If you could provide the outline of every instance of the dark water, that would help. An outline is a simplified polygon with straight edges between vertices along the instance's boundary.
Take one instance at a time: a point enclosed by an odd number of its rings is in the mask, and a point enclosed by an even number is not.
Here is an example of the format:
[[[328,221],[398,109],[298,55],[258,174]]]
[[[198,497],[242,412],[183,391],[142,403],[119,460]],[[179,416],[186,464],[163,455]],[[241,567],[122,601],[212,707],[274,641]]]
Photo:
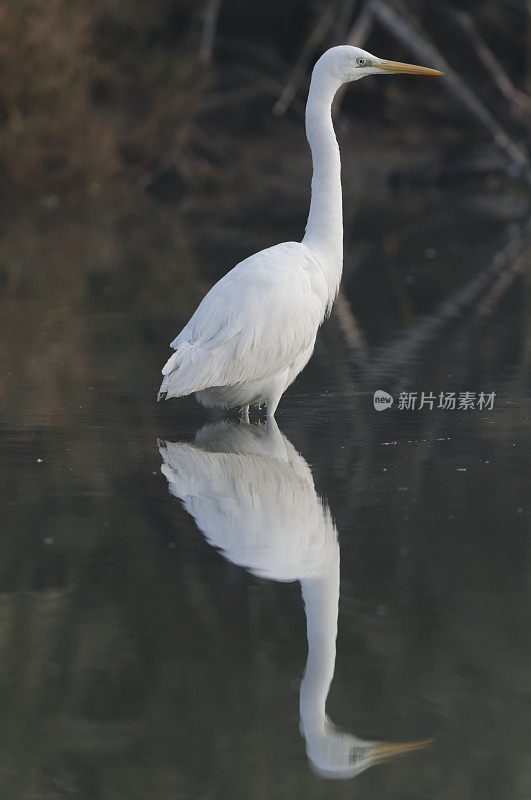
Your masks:
[[[343,302],[320,334],[314,359],[280,403],[277,430],[212,419],[190,399],[157,407],[153,399],[168,344],[209,285],[236,260],[297,230],[299,212],[259,204],[220,211],[165,211],[152,206],[111,213],[96,207],[78,213],[40,209],[3,228],[2,362],[3,518],[1,541],[1,797],[22,799],[247,798],[530,798],[531,635],[529,414],[531,341],[530,243],[523,214],[511,199],[470,190],[378,192],[375,187],[348,222]],[[493,409],[437,409],[439,392],[495,393]],[[435,394],[434,409],[408,410],[398,408],[399,392]],[[427,745],[393,758],[368,742],[420,742]],[[393,408],[375,412],[372,394],[380,388],[395,397]],[[308,656],[307,621],[311,647],[301,707],[298,696]]]

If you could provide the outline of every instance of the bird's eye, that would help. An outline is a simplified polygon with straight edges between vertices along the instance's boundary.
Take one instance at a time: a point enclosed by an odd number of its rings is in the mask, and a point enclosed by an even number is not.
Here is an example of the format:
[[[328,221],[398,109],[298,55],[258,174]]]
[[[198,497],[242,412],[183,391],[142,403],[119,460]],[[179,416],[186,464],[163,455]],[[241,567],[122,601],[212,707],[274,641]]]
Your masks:
[[[364,66],[366,62],[366,59],[362,57],[358,57],[356,60],[357,65],[360,66]]]

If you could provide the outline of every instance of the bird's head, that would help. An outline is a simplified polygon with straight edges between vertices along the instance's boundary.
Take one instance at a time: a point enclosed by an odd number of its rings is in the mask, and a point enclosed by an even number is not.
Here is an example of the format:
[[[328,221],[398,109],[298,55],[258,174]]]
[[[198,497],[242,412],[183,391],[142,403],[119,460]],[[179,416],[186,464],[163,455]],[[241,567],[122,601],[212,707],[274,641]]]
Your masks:
[[[306,741],[306,752],[311,765],[315,772],[322,777],[332,779],[348,779],[353,778],[371,766],[388,760],[400,755],[428,747],[434,740],[430,738],[405,742],[379,742],[362,740],[338,728],[327,718],[324,729],[318,733],[302,731]]]
[[[316,65],[322,66],[336,75],[340,82],[344,83],[354,81],[371,74],[395,74],[399,73],[411,75],[428,75],[435,76],[444,75],[441,71],[426,67],[382,59],[358,47],[344,45],[331,48],[322,55]]]

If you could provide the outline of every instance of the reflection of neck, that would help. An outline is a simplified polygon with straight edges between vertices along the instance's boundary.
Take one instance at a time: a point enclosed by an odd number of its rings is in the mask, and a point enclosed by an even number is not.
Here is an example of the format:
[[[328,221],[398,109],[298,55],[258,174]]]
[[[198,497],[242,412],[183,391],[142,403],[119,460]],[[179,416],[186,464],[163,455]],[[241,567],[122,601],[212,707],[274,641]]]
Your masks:
[[[306,735],[324,730],[326,721],[325,706],[335,667],[339,590],[339,546],[337,546],[337,555],[330,564],[328,570],[321,575],[301,579],[301,585],[307,620],[308,655],[305,673],[301,684],[300,695],[300,717],[302,734]]]

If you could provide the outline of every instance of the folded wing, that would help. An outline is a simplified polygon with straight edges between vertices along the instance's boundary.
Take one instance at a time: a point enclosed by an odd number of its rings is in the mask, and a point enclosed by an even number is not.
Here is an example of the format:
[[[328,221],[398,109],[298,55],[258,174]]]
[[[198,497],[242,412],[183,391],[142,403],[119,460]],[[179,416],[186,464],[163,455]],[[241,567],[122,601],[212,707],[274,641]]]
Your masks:
[[[314,269],[304,247],[296,243],[285,243],[257,253],[239,264],[219,281],[207,294],[186,326],[171,344],[175,351],[163,368],[164,379],[159,392],[169,397],[184,395],[215,386],[226,386],[267,378],[290,366],[301,352],[311,346],[323,316],[323,301],[315,286]]]

